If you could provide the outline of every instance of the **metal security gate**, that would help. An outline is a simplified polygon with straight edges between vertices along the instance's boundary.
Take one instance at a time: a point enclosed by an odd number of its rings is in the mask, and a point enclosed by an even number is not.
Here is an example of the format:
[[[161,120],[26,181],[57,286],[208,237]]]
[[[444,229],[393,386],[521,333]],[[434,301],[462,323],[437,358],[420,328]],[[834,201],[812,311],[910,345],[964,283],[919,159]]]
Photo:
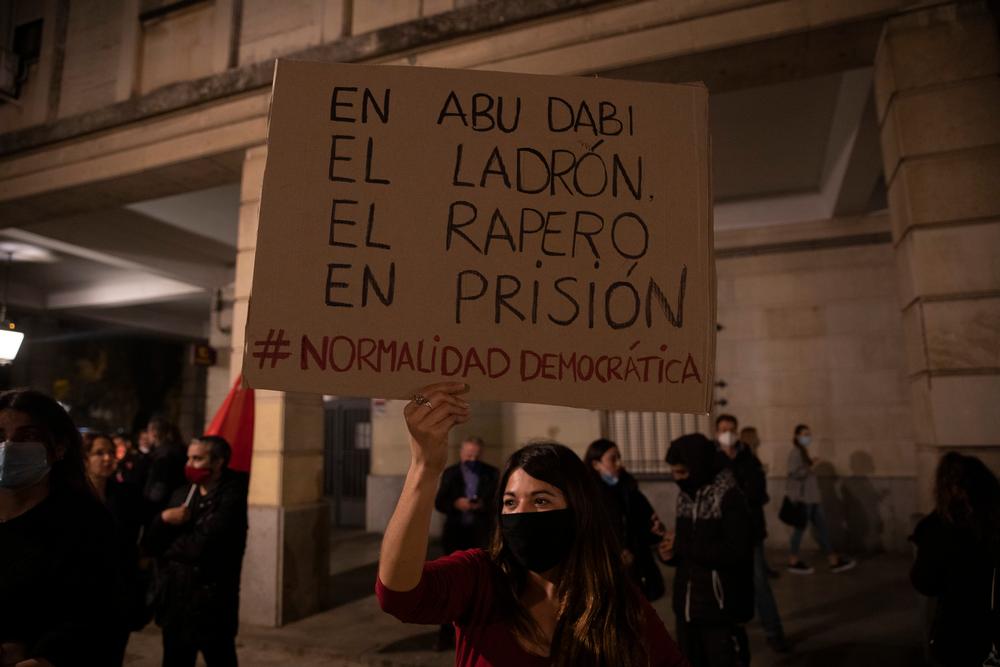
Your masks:
[[[369,399],[333,399],[325,402],[325,463],[324,492],[331,502],[331,522],[338,527],[365,527],[366,486],[369,469],[371,445],[371,412]]]
[[[668,474],[669,468],[665,461],[666,452],[672,440],[683,435],[696,432],[710,433],[710,417],[703,415],[654,412],[619,411],[605,411],[603,415],[601,432],[603,436],[617,442],[624,462],[629,471],[636,474],[651,475]]]

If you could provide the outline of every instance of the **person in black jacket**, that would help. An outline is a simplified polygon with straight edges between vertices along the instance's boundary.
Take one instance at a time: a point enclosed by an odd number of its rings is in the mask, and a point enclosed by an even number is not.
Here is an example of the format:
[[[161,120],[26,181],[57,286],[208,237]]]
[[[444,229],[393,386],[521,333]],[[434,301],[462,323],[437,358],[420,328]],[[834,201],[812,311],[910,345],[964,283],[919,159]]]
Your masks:
[[[694,667],[732,667],[749,664],[749,656],[740,641],[741,625],[753,617],[753,561],[750,510],[731,469],[727,466],[711,440],[700,434],[688,434],[672,442],[666,457],[679,488],[675,532],[668,534],[659,546],[660,557],[676,568],[673,589],[673,606],[677,619],[677,638],[682,651]]]
[[[154,417],[148,424],[147,431],[152,449],[146,462],[145,480],[143,494],[148,506],[149,516],[155,516],[166,507],[172,492],[184,484],[187,455],[179,431],[172,423],[161,417]]]
[[[240,576],[247,532],[247,497],[248,487],[246,475],[227,469],[232,449],[222,437],[202,436],[189,445],[185,473],[190,485],[176,489],[169,502],[169,506],[155,518],[149,532],[147,547],[158,559],[158,597],[156,619],[163,631],[163,667],[193,667],[199,650],[209,667],[237,665],[235,642],[238,626]]]
[[[123,665],[126,648],[131,631],[140,629],[144,624],[144,606],[145,590],[141,584],[138,542],[143,521],[142,496],[138,489],[117,479],[115,475],[115,447],[110,436],[102,433],[96,433],[84,440],[83,453],[87,475],[99,498],[109,510],[114,521],[121,588],[114,620],[117,643],[109,665]]]
[[[918,523],[910,539],[918,547],[910,575],[911,583],[921,594],[937,598],[937,603],[929,645],[930,654],[939,664],[951,667],[980,667],[987,664],[1000,664],[1000,481],[978,458],[951,452],[943,456],[937,468],[935,489],[936,509]]]
[[[448,467],[444,470],[435,500],[435,508],[446,516],[441,541],[445,555],[461,550],[488,547],[493,529],[492,516],[493,502],[500,472],[494,467],[481,461],[483,440],[471,435],[460,444],[459,463]],[[437,650],[445,650],[454,645],[454,628],[450,625],[442,625],[436,644]]]
[[[118,461],[116,476],[119,481],[132,485],[141,492],[144,490],[148,474],[150,448],[143,449],[134,445],[132,435],[123,431],[114,437]],[[149,441],[148,436],[144,430],[139,437]],[[124,447],[124,455],[118,458],[117,454]]]
[[[436,510],[446,515],[441,542],[446,555],[459,550],[475,548],[485,548],[489,543],[493,527],[491,517],[492,500],[495,494],[498,477],[498,469],[481,461],[483,442],[481,438],[469,437],[460,445],[459,462],[444,470],[435,502]]]
[[[636,479],[624,469],[618,447],[613,441],[602,438],[591,443],[584,456],[584,462],[593,472],[597,487],[601,489],[602,497],[618,541],[623,548],[622,557],[632,580],[650,603],[663,596],[665,588],[661,572],[654,559],[652,548],[662,540],[661,524],[648,500],[640,490]]]
[[[763,508],[768,501],[766,474],[759,459],[747,444],[738,439],[738,420],[733,415],[721,414],[716,419],[716,445],[725,456],[740,488],[746,498],[750,511],[754,566],[754,594],[756,610],[764,630],[767,643],[775,652],[784,653],[789,651],[775,599],[770,584],[764,550],[764,541],[767,535],[765,518]]]
[[[0,664],[42,667],[64,667],[111,664],[115,629],[107,622],[115,614],[117,558],[112,520],[93,492],[85,474],[81,438],[67,412],[54,399],[33,390],[12,390],[0,393]]]

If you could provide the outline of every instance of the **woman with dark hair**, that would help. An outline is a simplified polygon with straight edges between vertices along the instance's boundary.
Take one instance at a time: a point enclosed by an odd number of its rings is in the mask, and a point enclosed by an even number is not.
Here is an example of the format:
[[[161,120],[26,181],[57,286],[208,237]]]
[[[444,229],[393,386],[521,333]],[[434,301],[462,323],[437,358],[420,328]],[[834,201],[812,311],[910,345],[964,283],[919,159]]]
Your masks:
[[[111,513],[116,529],[116,544],[118,552],[119,574],[121,582],[120,597],[114,622],[117,641],[110,665],[122,665],[125,652],[131,631],[140,629],[148,620],[145,610],[145,581],[140,578],[138,543],[143,522],[143,509],[141,492],[133,486],[116,479],[116,446],[109,435],[98,432],[83,440],[83,453],[87,475],[99,498]]]
[[[806,525],[794,527],[790,540],[790,551],[788,571],[794,574],[808,575],[814,573],[814,569],[802,560],[799,554],[801,543],[806,527],[811,523],[813,527],[812,534],[818,545],[827,558],[831,572],[838,573],[853,569],[857,562],[849,558],[843,558],[831,548],[825,516],[822,507],[818,482],[814,469],[820,460],[808,451],[812,443],[811,429],[806,424],[799,424],[794,429],[793,447],[788,456],[788,476],[785,495],[794,503],[803,503],[806,511]]]
[[[930,655],[942,665],[958,667],[1000,664],[1000,481],[978,458],[951,452],[943,456],[936,471],[935,510],[918,523],[910,540],[918,547],[910,575],[913,586],[924,595],[938,598],[929,645]]]
[[[437,483],[447,459],[447,437],[452,427],[469,419],[469,405],[459,397],[469,388],[461,383],[440,383],[427,387],[405,406],[404,413],[410,434],[411,462],[400,499],[386,530],[382,546],[376,592],[383,609],[406,622],[433,624],[453,622],[457,629],[456,665],[483,667],[516,665],[525,667],[656,666],[687,665],[652,607],[644,601],[621,571],[620,552],[605,512],[598,502],[592,476],[573,451],[554,443],[528,445],[512,455],[503,472],[494,502],[497,524],[490,550],[467,550],[425,563],[429,527]]]
[[[65,410],[50,397],[32,390],[13,390],[0,393],[0,601],[0,664],[22,667],[111,664],[112,629],[107,622],[114,612],[116,561],[113,521],[95,495],[85,473],[81,437]]]
[[[647,599],[652,602],[662,597],[665,592],[663,577],[653,557],[652,548],[661,541],[665,531],[648,500],[640,490],[636,479],[624,468],[618,447],[613,441],[602,438],[591,443],[584,456],[584,465],[591,470],[618,542],[623,547],[622,560],[631,579]]]

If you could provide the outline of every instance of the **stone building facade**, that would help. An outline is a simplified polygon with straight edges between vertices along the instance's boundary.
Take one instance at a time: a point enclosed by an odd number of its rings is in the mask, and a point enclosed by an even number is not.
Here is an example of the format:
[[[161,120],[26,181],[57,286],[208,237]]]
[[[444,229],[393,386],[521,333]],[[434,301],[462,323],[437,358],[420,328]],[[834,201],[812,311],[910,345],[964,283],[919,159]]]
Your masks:
[[[264,160],[269,89],[275,57],[669,81],[704,80],[711,91],[718,288],[720,408],[759,428],[773,495],[780,498],[793,425],[812,425],[837,539],[849,549],[903,549],[913,516],[929,506],[933,467],[943,449],[971,452],[1000,468],[1000,89],[997,19],[985,0],[533,0],[12,0],[0,14],[7,77],[0,98],[0,235],[9,242],[43,246],[59,257],[55,267],[15,269],[10,301],[25,308],[61,309],[206,340],[226,354],[208,374],[209,415],[239,370],[256,239],[256,218]],[[320,397],[260,391],[250,496],[251,532],[244,573],[243,620],[276,626],[319,610],[327,563],[328,507],[323,496],[324,408]],[[484,436],[494,463],[530,437],[551,437],[580,449],[613,426],[663,418],[522,404],[479,405],[469,431]],[[373,409],[367,512],[368,529],[383,527],[409,460],[400,404],[379,402]],[[666,515],[671,485],[652,477],[644,484]],[[772,519],[774,544],[786,536]],[[689,427],[708,429],[707,416]]]

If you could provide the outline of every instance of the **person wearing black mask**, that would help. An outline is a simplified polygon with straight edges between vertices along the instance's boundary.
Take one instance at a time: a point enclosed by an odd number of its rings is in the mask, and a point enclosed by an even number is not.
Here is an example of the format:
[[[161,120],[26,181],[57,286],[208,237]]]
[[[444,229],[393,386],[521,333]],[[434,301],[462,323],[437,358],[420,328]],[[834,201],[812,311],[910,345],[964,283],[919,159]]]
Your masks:
[[[405,406],[404,414],[410,434],[411,461],[400,499],[384,535],[375,590],[382,609],[404,621],[416,623],[454,623],[457,629],[456,667],[483,667],[517,665],[526,667],[679,666],[687,664],[651,606],[644,601],[619,566],[621,549],[614,539],[608,519],[599,502],[592,475],[572,450],[554,443],[531,444],[512,454],[500,479],[493,511],[497,522],[490,550],[471,549],[425,563],[429,524],[437,482],[447,458],[447,436],[452,427],[469,419],[469,405],[461,397],[469,386],[448,381],[426,387]]]
[[[695,667],[732,667],[749,664],[749,656],[740,625],[752,618],[754,605],[752,536],[749,506],[732,472],[711,440],[700,434],[690,434],[677,439],[670,446],[666,459],[679,490],[675,531],[664,539],[659,548],[661,558],[676,567],[673,589],[673,606],[677,619],[677,634],[681,649]]]
[[[193,440],[188,448],[185,476],[189,483],[175,491],[166,508],[154,520],[147,535],[146,548],[158,558],[158,591],[156,620],[163,630],[163,667],[194,667],[199,651],[209,667],[234,667],[238,664],[235,646],[238,624],[240,575],[247,534],[247,475],[227,469],[232,450],[224,438],[206,435]]]
[[[486,548],[490,541],[492,526],[492,510],[499,472],[496,468],[481,461],[483,441],[480,437],[470,436],[464,440],[460,446],[458,463],[445,469],[435,501],[435,508],[446,516],[441,541],[444,554],[474,548]],[[437,650],[444,650],[454,646],[454,629],[449,623],[441,626],[436,646]]]

